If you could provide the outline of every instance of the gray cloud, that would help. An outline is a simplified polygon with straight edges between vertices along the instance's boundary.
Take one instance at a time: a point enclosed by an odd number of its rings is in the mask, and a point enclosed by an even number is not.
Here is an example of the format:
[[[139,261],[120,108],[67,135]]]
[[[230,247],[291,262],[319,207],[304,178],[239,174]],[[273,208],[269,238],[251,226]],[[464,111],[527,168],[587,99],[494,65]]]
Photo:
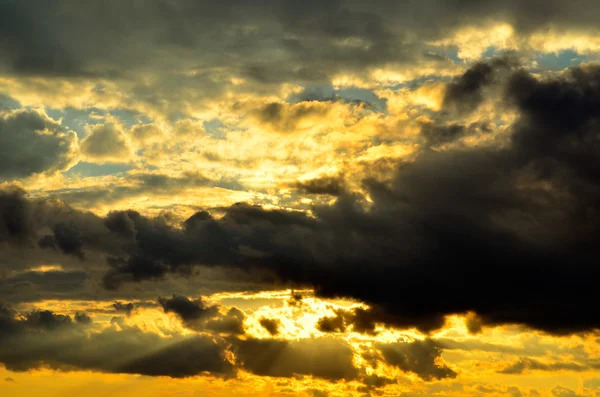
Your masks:
[[[90,370],[104,372],[141,374],[155,376],[186,377],[210,373],[216,375],[231,375],[234,370],[232,365],[225,359],[224,348],[210,337],[204,336],[195,336],[187,339],[177,336],[170,339],[162,338],[155,334],[145,332],[133,327],[127,327],[121,322],[119,328],[113,327],[98,331],[91,328],[89,317],[81,313],[76,316],[74,321],[68,316],[57,314],[50,311],[33,311],[21,319],[16,316],[16,312],[4,306],[0,306],[0,360],[10,371],[25,371],[46,366],[56,370]]]
[[[397,367],[404,371],[414,373],[424,380],[428,381],[449,378],[455,378],[457,373],[445,365],[436,363],[441,355],[441,348],[432,339],[427,339],[423,341],[418,340],[411,342],[400,342],[393,344],[385,344],[379,343],[375,346],[381,353],[385,362],[390,365]]]
[[[0,231],[3,240],[24,243],[45,226],[53,230],[61,221],[78,234],[82,252],[108,256],[109,270],[104,279],[106,287],[114,289],[127,282],[164,278],[168,273],[189,274],[195,265],[230,267],[268,272],[275,282],[314,287],[318,295],[328,297],[351,297],[373,305],[373,310],[362,313],[366,327],[378,322],[399,327],[415,327],[426,332],[443,326],[445,314],[475,312],[483,325],[518,323],[560,335],[600,328],[598,307],[581,304],[598,300],[597,271],[600,190],[597,134],[600,68],[589,66],[572,69],[566,75],[540,80],[519,69],[509,73],[498,83],[506,105],[520,115],[510,129],[509,144],[499,148],[477,147],[436,151],[425,148],[414,162],[399,164],[395,176],[389,181],[364,180],[363,185],[371,200],[368,206],[360,195],[342,194],[333,205],[314,206],[311,215],[242,204],[218,209],[224,215],[218,218],[202,210],[176,228],[161,218],[148,218],[134,211],[115,212],[105,219],[39,200],[30,202],[18,191],[1,194]]]
[[[339,196],[347,192],[347,188],[344,181],[341,176],[335,177],[328,176],[301,182],[299,181],[292,185],[295,189],[308,194],[322,194],[334,196]]]
[[[55,121],[37,112],[24,110],[0,115],[0,180],[10,180],[30,176],[37,173],[58,171],[66,169],[72,162],[75,155],[75,148],[77,141],[75,133],[66,131]]]
[[[127,303],[119,302],[121,301],[117,301],[113,303],[113,305],[115,311],[124,313],[128,316],[130,316],[133,311],[135,310],[135,305],[131,302]]]
[[[127,162],[131,159],[132,152],[124,132],[117,126],[113,124],[96,124],[90,128],[89,135],[81,141],[81,151],[87,158],[93,162]]]
[[[543,8],[515,1],[501,2],[484,1],[432,0],[399,4],[390,0],[379,0],[369,5],[353,0],[339,0],[324,4],[313,0],[300,6],[292,1],[267,1],[228,0],[214,5],[185,0],[144,2],[143,8],[127,3],[78,3],[62,0],[39,4],[32,2],[5,2],[2,6],[4,40],[0,46],[6,68],[19,73],[56,75],[111,76],[118,75],[114,70],[127,71],[143,69],[149,65],[162,66],[166,61],[156,55],[167,52],[184,64],[198,65],[200,72],[212,67],[228,65],[239,74],[264,82],[288,80],[312,80],[325,79],[333,72],[359,69],[388,62],[414,60],[424,53],[423,43],[409,40],[411,31],[421,41],[433,40],[461,25],[477,23],[493,16],[513,23],[519,31],[531,31],[549,26],[586,28],[595,26],[598,11],[591,0],[580,0],[568,5],[558,0],[546,2]],[[245,26],[256,27],[250,31]]]
[[[28,271],[11,276],[0,278],[0,299],[6,301],[56,299],[64,297],[70,297],[71,294],[82,289],[90,277],[88,273],[78,270],[72,271],[47,271],[43,272],[33,271]]]
[[[272,336],[276,336],[279,332],[279,328],[281,324],[282,323],[278,320],[274,319],[262,318],[259,322],[261,326],[269,332]]]
[[[595,370],[600,369],[600,363],[586,362],[588,363],[566,362],[560,362],[544,363],[534,359],[525,357],[522,357],[516,362],[497,372],[504,374],[521,374],[530,371],[559,371],[564,370],[577,372],[581,372],[589,370]]]
[[[236,308],[231,308],[226,314],[222,314],[218,305],[210,306],[206,305],[201,298],[195,300],[191,300],[184,296],[175,294],[170,298],[159,298],[158,302],[166,313],[171,312],[177,314],[188,328],[199,331],[206,330],[210,330],[217,333],[234,334],[245,334],[245,329],[243,323],[246,317],[242,311]]]
[[[331,338],[303,339],[296,341],[272,340],[265,340],[249,338],[245,340],[237,339],[232,341],[233,345],[233,350],[236,355],[240,365],[245,369],[258,375],[280,377],[291,377],[295,375],[308,375],[333,380],[352,380],[358,376],[358,370],[354,366],[352,357],[353,353],[351,348],[345,341]]]

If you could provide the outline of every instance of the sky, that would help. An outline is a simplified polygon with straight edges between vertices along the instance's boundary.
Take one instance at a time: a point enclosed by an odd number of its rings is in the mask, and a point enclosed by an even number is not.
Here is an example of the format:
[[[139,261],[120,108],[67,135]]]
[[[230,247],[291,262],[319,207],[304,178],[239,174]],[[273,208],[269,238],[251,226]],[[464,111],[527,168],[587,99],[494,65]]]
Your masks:
[[[600,397],[600,30],[598,1],[436,0],[198,0],[0,0],[0,395],[8,397],[57,396],[448,397]]]

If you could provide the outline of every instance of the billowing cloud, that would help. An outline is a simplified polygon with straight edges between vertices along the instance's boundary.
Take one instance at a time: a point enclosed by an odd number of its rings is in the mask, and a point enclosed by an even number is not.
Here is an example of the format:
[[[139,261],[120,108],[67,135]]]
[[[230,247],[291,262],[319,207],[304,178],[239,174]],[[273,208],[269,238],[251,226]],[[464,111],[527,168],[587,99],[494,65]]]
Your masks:
[[[100,376],[97,394],[114,394],[113,385],[134,383],[141,394],[221,393],[325,396],[348,395],[562,397],[591,397],[596,390],[600,319],[597,259],[600,255],[600,60],[599,7],[591,0],[533,2],[432,0],[418,2],[335,0],[267,0],[92,2],[22,0],[0,2],[0,299],[14,306],[0,305],[0,373],[9,394],[63,394],[60,378],[52,377],[56,390],[42,389],[50,377],[29,370],[83,371],[69,380]],[[160,379],[198,377],[191,382]]]
[[[596,309],[580,304],[597,299],[595,260],[598,224],[596,220],[598,188],[596,173],[598,154],[594,137],[597,118],[598,67],[588,66],[573,69],[562,77],[540,80],[521,70],[507,75],[504,86],[505,103],[520,114],[510,131],[510,145],[499,148],[481,147],[451,149],[443,151],[424,150],[414,162],[400,165],[394,178],[389,183],[365,179],[363,186],[371,201],[368,205],[356,194],[341,195],[333,205],[315,206],[311,216],[298,212],[272,210],[241,204],[221,209],[225,216],[217,218],[203,211],[187,220],[181,230],[133,212],[126,212],[138,234],[105,252],[111,255],[106,285],[115,287],[123,281],[163,277],[166,273],[184,271],[194,265],[219,265],[266,269],[285,281],[314,286],[320,295],[352,297],[375,306],[380,322],[430,331],[443,325],[444,314],[475,312],[484,324],[518,323],[555,333],[568,333],[598,328]],[[107,249],[83,234],[91,249]],[[118,232],[104,229],[107,238],[120,239]],[[77,227],[82,234],[89,227],[81,224]],[[398,289],[397,280],[404,280]]]
[[[245,334],[244,324],[245,314],[240,310],[236,308],[232,308],[225,314],[221,314],[221,308],[217,305],[210,306],[205,304],[201,298],[195,300],[191,300],[184,296],[175,294],[170,298],[159,298],[158,302],[163,308],[165,312],[172,312],[178,315],[188,328],[198,330],[210,330],[218,333],[233,334]]]
[[[62,171],[73,165],[76,156],[78,139],[75,133],[66,130],[58,123],[41,112],[20,110],[0,115],[0,180],[10,180],[30,176],[38,173]]]
[[[101,163],[108,162],[128,162],[132,155],[132,150],[128,138],[120,126],[113,124],[98,124],[90,127],[88,136],[81,141],[81,150],[88,160]]]

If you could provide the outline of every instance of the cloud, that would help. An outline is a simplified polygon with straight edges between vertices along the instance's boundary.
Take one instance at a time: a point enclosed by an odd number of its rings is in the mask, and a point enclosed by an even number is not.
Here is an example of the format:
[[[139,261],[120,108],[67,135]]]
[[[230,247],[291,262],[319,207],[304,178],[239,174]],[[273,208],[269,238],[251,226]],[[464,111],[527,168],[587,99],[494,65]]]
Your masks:
[[[195,300],[191,300],[184,296],[175,294],[170,298],[159,298],[158,302],[162,306],[165,313],[172,312],[178,315],[188,328],[200,331],[203,330],[210,330],[217,333],[236,334],[245,334],[245,329],[243,323],[246,317],[242,311],[236,308],[231,308],[225,315],[221,314],[219,305],[210,306],[206,305],[201,298]]]
[[[389,180],[364,179],[362,189],[369,199],[351,192],[337,197],[333,204],[313,206],[310,214],[241,204],[216,209],[222,217],[201,210],[177,228],[159,217],[151,219],[132,210],[111,215],[122,220],[113,226],[103,218],[66,209],[55,209],[56,204],[27,200],[21,193],[3,193],[0,208],[18,208],[3,212],[1,237],[10,241],[24,241],[43,227],[55,228],[61,221],[78,234],[83,250],[109,257],[105,285],[114,289],[127,282],[164,278],[168,273],[188,274],[195,265],[258,269],[269,273],[279,282],[314,287],[320,297],[351,297],[373,306],[365,315],[368,325],[378,322],[404,328],[416,327],[426,333],[442,326],[446,314],[476,313],[482,325],[521,324],[556,334],[567,334],[600,328],[598,308],[584,304],[598,299],[598,290],[591,281],[597,279],[598,232],[600,228],[598,200],[600,196],[597,135],[600,68],[591,65],[573,69],[562,75],[539,79],[520,69],[509,73],[498,82],[504,105],[517,113],[516,121],[506,129],[508,144],[500,147],[477,146],[434,150],[425,147],[414,161],[399,162],[395,175]],[[51,214],[39,219],[30,215],[34,211]]]
[[[145,332],[135,327],[113,326],[99,330],[92,328],[87,316],[79,313],[74,322],[69,316],[57,314],[47,310],[29,312],[24,319],[18,317],[16,312],[5,306],[0,306],[0,360],[10,371],[24,371],[43,367],[66,371],[73,370],[89,370],[114,373],[128,373],[155,376],[168,376],[176,378],[209,374],[230,376],[234,371],[233,367],[225,358],[224,347],[207,336],[196,336],[185,338],[176,335],[172,339],[162,338],[155,334]]]
[[[504,374],[521,374],[530,371],[559,371],[564,370],[568,371],[581,372],[591,370],[596,370],[600,368],[600,364],[594,363],[584,363],[582,364],[574,362],[562,362],[544,363],[534,359],[525,357],[522,357],[516,362],[497,372]]]
[[[376,349],[380,351],[385,362],[390,365],[397,367],[404,371],[414,373],[424,380],[429,381],[447,378],[455,378],[458,374],[450,368],[443,364],[439,364],[438,361],[441,355],[441,349],[433,340],[428,339],[423,341],[416,340],[412,342],[400,342],[393,344],[384,344],[380,343],[376,344]]]
[[[328,338],[303,339],[295,341],[289,341],[269,339],[256,339],[250,338],[245,340],[237,339],[232,340],[233,350],[240,365],[246,370],[261,376],[290,377],[297,375],[305,375],[332,380],[351,380],[357,377],[358,372],[353,363],[353,352],[347,342],[338,339]]]
[[[477,62],[464,73],[455,78],[446,88],[443,101],[443,107],[448,110],[452,110],[460,114],[464,114],[474,110],[479,105],[484,101],[484,89],[497,81],[499,74],[506,73],[516,66],[518,62],[514,55],[506,55],[486,62],[486,61]]]
[[[131,159],[132,151],[129,140],[125,133],[119,125],[111,124],[97,124],[89,127],[89,133],[81,142],[81,152],[85,155],[87,160],[100,163],[109,162],[116,162],[118,163],[127,162]]]
[[[428,43],[438,41],[461,29],[468,28],[476,31],[490,19],[508,22],[515,26],[512,35],[528,37],[531,32],[544,32],[547,27],[578,32],[594,29],[598,14],[592,0],[580,0],[573,8],[558,0],[548,1],[543,11],[534,5],[525,5],[516,1],[501,2],[485,1],[476,3],[439,0],[399,4],[390,0],[377,0],[373,6],[345,0],[334,1],[325,5],[313,0],[300,9],[293,1],[266,1],[259,3],[242,0],[229,0],[217,5],[199,4],[190,0],[162,1],[148,5],[142,10],[130,4],[72,4],[64,0],[45,3],[43,7],[37,7],[30,0],[23,2],[10,2],[2,5],[2,36],[9,38],[0,45],[3,69],[17,74],[116,78],[142,71],[165,69],[159,54],[169,54],[174,58],[170,61],[181,68],[195,64],[200,73],[194,77],[198,79],[210,75],[205,84],[207,89],[217,90],[225,70],[241,78],[252,79],[265,84],[287,81],[324,81],[336,73],[362,71],[395,63],[407,63],[426,58]],[[151,102],[161,102],[152,92],[144,92],[144,83],[137,88]],[[244,26],[255,26],[249,32]]]
[[[43,114],[35,111],[21,110],[0,115],[0,180],[11,180],[30,176],[38,173],[62,171],[72,166],[75,160],[78,141],[74,132],[66,131],[60,124]]]
[[[279,328],[281,324],[281,322],[280,321],[275,319],[261,318],[259,321],[260,325],[272,335],[272,336],[276,336],[279,332]]]
[[[237,182],[226,178],[212,179],[196,172],[186,172],[180,175],[169,175],[158,172],[135,172],[122,177],[112,178],[105,183],[89,186],[73,188],[61,188],[44,192],[48,195],[67,202],[79,208],[95,208],[105,206],[110,208],[127,203],[138,198],[151,196],[155,198],[163,196],[172,200],[173,194],[184,194],[197,195],[199,188],[209,189],[212,197],[214,190],[210,189],[215,187],[237,191],[245,189]],[[174,204],[169,199],[168,205]]]
[[[47,299],[57,299],[71,297],[73,293],[77,292],[84,288],[91,276],[86,272],[79,270],[66,271],[56,270],[48,271],[25,271],[9,276],[4,277],[0,279],[0,300],[7,301],[14,301],[18,300],[19,302],[36,301]]]
[[[135,309],[135,305],[131,302],[127,303],[117,301],[113,303],[113,307],[115,311],[124,313],[128,316],[130,316]]]
[[[552,395],[555,397],[583,397],[572,390],[561,386],[555,386],[551,391]]]
[[[305,181],[299,181],[291,185],[301,192],[309,194],[322,194],[334,196],[339,196],[347,192],[347,188],[344,181],[341,177],[326,176]]]
[[[354,332],[377,335],[376,326],[379,324],[385,326],[389,326],[401,328],[405,328],[413,326],[422,332],[427,333],[433,330],[441,328],[444,324],[444,316],[434,316],[418,321],[411,319],[404,319],[391,313],[376,307],[367,309],[361,308],[356,308],[349,310],[339,309],[335,311],[335,315],[331,317],[324,317],[318,320],[316,328],[323,332],[329,332],[344,333],[349,327]]]

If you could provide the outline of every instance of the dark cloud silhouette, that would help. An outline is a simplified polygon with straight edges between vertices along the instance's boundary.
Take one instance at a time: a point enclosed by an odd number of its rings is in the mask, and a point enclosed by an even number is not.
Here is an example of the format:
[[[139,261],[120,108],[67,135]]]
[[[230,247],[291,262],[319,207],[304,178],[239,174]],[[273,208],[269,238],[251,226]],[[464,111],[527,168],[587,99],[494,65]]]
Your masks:
[[[220,314],[220,315],[207,321],[205,325],[207,329],[217,333],[239,335],[241,335],[245,333],[244,321],[246,316],[242,311],[234,307],[227,311],[225,315]]]
[[[81,324],[91,324],[93,321],[91,317],[89,316],[84,312],[76,312],[75,316],[74,317],[75,322]]]
[[[323,332],[333,333],[343,333],[348,329],[358,333],[377,334],[376,327],[377,325],[397,327],[402,328],[413,326],[422,332],[426,333],[443,326],[445,320],[443,316],[433,316],[418,322],[414,322],[395,315],[376,307],[367,309],[359,308],[355,308],[350,310],[338,309],[334,316],[321,318],[317,323],[317,329]]]
[[[218,306],[207,306],[201,299],[193,300],[193,301],[184,296],[180,295],[174,294],[172,298],[159,298],[158,302],[163,308],[166,313],[172,312],[178,315],[185,323],[191,323],[218,315]]]
[[[347,192],[344,180],[340,177],[335,177],[328,176],[301,182],[295,182],[292,186],[302,192],[310,194],[321,194],[335,196],[339,196]]]
[[[468,313],[465,320],[465,324],[469,333],[472,334],[477,334],[482,332],[482,323],[481,319],[477,317],[478,316],[474,313]]]
[[[316,328],[322,332],[331,333],[337,332],[338,333],[342,333],[346,331],[346,324],[343,313],[338,312],[335,316],[328,316],[320,318],[317,323]]]
[[[210,306],[206,305],[201,298],[192,301],[185,296],[174,294],[172,298],[159,298],[159,303],[163,308],[165,312],[172,312],[178,315],[188,328],[198,330],[210,330],[217,333],[236,334],[244,334],[245,331],[243,323],[246,316],[242,311],[236,308],[232,308],[225,314],[221,314],[219,305]]]
[[[82,250],[83,244],[77,231],[69,226],[63,223],[57,223],[53,229],[54,235],[54,239],[56,246],[60,249],[66,254],[70,254],[80,258],[80,259],[84,259],[84,254]]]
[[[376,347],[381,353],[385,362],[391,366],[395,366],[404,371],[414,373],[424,380],[428,381],[449,378],[455,378],[458,374],[445,365],[437,363],[441,353],[440,347],[431,339],[427,339],[423,341],[418,340],[411,342],[400,342],[393,344],[377,344]]]
[[[55,329],[70,326],[72,323],[71,317],[66,315],[56,314],[51,311],[47,310],[37,310],[30,313],[26,315],[26,325],[30,327],[36,328],[47,329]]]
[[[121,301],[117,301],[113,303],[113,307],[115,311],[124,313],[128,316],[130,316],[134,310],[135,309],[135,305],[131,302],[127,303],[119,302]]]
[[[279,334],[279,328],[281,324],[281,322],[280,321],[275,319],[261,318],[259,322],[261,326],[265,329],[273,336],[275,336]]]

